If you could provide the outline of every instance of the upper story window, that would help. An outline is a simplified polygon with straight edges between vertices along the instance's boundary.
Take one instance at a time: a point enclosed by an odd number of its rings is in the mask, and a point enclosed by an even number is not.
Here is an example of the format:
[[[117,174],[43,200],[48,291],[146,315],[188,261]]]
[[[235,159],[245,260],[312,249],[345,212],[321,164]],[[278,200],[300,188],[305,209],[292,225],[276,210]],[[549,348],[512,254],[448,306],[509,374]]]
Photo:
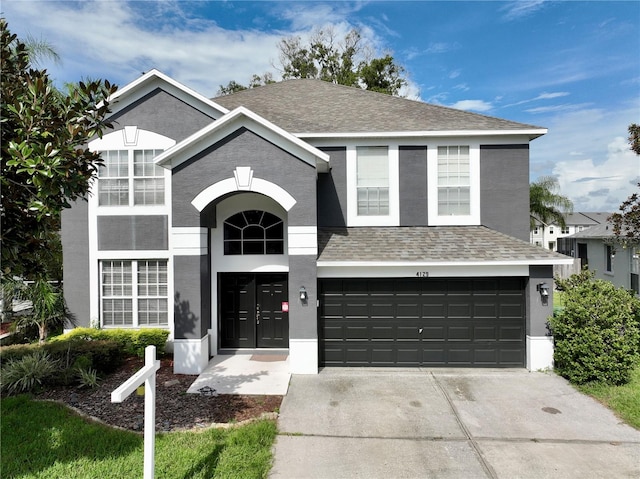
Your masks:
[[[346,158],[347,190],[347,226],[399,226],[399,148],[398,144],[378,145],[359,145],[352,144],[347,145]]]
[[[358,216],[389,216],[389,156],[387,147],[358,147],[356,168],[357,172],[357,212]]]
[[[284,253],[284,224],[280,218],[268,212],[256,210],[248,210],[236,214],[228,218],[224,223],[224,255],[254,255],[273,254],[280,255]]]
[[[534,235],[538,235],[539,233],[539,227],[535,226],[537,227],[534,227],[533,232]]]
[[[427,168],[428,220],[430,226],[447,225],[480,225],[480,148],[478,144],[466,145],[439,145],[429,146],[427,150]]]
[[[613,273],[613,258],[615,257],[615,253],[613,247],[610,245],[605,245],[605,264],[606,266],[605,271],[609,273]]]
[[[561,232],[561,234],[569,234],[570,231],[568,226],[564,227],[562,227]]]
[[[469,146],[440,146],[437,153],[438,157],[438,215],[442,216],[447,215],[470,215],[470,169]]]
[[[156,149],[132,150],[112,150],[102,151],[101,155],[104,161],[104,166],[100,167],[98,173],[98,205],[103,206],[163,205],[165,201],[165,190],[164,169],[153,162],[154,157],[160,154],[163,150]]]
[[[104,165],[98,169],[97,194],[97,202],[100,207],[166,206],[167,200],[167,182],[169,174],[167,170],[155,164],[154,158],[165,150],[175,145],[175,140],[153,132],[140,129],[135,126],[126,126],[121,130],[115,131],[105,135],[101,138],[90,142],[89,147],[92,151],[100,151]]]
[[[554,234],[554,230],[553,226],[550,226],[549,229],[549,234],[552,234],[550,235]]]

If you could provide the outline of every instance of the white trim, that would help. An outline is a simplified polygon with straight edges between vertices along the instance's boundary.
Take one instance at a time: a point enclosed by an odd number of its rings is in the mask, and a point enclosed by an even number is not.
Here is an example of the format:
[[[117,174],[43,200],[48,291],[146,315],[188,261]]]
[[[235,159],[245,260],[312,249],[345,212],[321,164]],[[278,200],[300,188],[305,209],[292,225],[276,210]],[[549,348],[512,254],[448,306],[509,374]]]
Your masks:
[[[189,159],[196,153],[214,144],[244,126],[273,144],[292,154],[322,172],[328,171],[330,156],[284,130],[244,107],[238,107],[221,118],[180,142],[173,148],[158,156],[158,163],[170,169],[176,167]]]
[[[209,339],[207,334],[202,339],[174,339],[173,343],[174,353],[174,374],[198,374],[202,373],[208,364],[209,360]]]
[[[160,149],[165,150],[173,147],[177,142],[173,139],[151,131],[140,129],[136,126],[130,126],[128,125],[119,130],[114,131],[90,142],[88,146],[91,151],[118,150],[126,149],[127,150]]]
[[[481,225],[480,215],[481,207],[480,203],[481,199],[480,190],[480,144],[463,141],[464,146],[469,146],[470,202],[470,215],[454,215],[440,216],[438,213],[438,146],[455,146],[457,145],[441,144],[430,145],[427,149],[427,196],[428,222],[429,226],[440,226]]]
[[[293,134],[300,138],[351,138],[404,138],[427,137],[431,138],[436,137],[458,137],[481,136],[527,136],[530,141],[549,132],[547,128],[536,128],[534,129],[510,130],[456,130],[416,131],[400,131],[358,132],[343,132],[339,133],[331,132],[298,132]]]
[[[347,218],[347,226],[399,226],[400,222],[399,189],[399,144],[393,144],[375,145],[353,144],[346,147]],[[388,175],[389,179],[389,215],[381,216],[359,216],[357,212],[357,146],[386,146],[388,149],[389,171]]]
[[[289,339],[289,356],[290,374],[318,374],[318,339]]]
[[[207,242],[208,234],[208,229],[201,227],[172,227],[170,232],[172,249],[174,255],[179,256],[191,256],[195,255],[199,256],[207,254],[208,246]]]
[[[249,191],[266,195],[274,200],[288,212],[296,203],[296,199],[280,186],[263,179],[253,177],[248,190],[244,187],[240,189],[235,177],[219,181],[201,191],[190,203],[199,211],[201,211],[212,202],[221,197],[233,192],[242,191]]]
[[[96,252],[95,258],[99,260],[147,260],[151,259],[168,260],[170,255],[168,250],[100,250]]]
[[[317,256],[318,251],[317,242],[317,227],[313,226],[289,226],[287,231],[288,241],[288,255],[312,255]]]
[[[532,336],[526,335],[527,370],[531,371],[535,371],[553,369],[554,344],[552,336]]]
[[[367,263],[345,262],[341,263],[317,262],[317,278],[360,277],[364,278],[387,277],[402,278],[451,277],[492,277],[529,276],[529,265],[465,264],[406,263]]]

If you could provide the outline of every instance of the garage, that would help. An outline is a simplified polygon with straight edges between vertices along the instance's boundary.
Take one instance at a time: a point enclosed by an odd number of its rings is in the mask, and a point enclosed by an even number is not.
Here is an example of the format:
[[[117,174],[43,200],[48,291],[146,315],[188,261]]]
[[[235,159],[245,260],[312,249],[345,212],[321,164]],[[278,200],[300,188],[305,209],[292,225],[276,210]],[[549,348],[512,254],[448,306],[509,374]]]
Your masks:
[[[319,280],[319,358],[321,367],[416,367],[525,367],[525,306],[524,277],[454,278],[428,278],[324,278]]]

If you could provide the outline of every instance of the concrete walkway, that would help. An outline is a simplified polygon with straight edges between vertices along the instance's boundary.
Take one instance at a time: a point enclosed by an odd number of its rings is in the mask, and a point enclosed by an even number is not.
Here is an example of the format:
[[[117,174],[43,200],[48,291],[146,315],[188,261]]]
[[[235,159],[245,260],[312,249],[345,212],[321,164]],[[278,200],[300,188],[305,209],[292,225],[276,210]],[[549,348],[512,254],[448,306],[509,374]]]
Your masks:
[[[577,392],[564,380],[551,373],[530,373],[524,370],[449,370],[445,369],[399,370],[326,369],[316,376],[294,376],[281,408],[272,479],[291,478],[498,478],[640,478],[640,432],[622,423],[614,414],[594,400]]]
[[[260,353],[253,354],[218,355],[212,358],[206,368],[188,389],[188,393],[199,393],[202,388],[211,388],[218,394],[263,395],[283,395],[287,394],[290,379],[288,354],[275,354]]]

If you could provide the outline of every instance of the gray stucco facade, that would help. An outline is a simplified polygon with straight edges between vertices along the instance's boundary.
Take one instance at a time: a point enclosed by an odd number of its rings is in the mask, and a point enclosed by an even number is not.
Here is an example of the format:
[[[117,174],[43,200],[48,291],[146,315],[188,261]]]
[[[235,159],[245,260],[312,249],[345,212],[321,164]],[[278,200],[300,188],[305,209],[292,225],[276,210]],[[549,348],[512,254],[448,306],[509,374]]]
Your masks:
[[[521,243],[528,240],[528,199],[529,145],[521,132],[527,130],[530,140],[542,134],[538,128],[451,110],[446,117],[424,120],[421,115],[440,115],[444,111],[395,98],[382,123],[363,108],[369,100],[383,109],[389,98],[359,91],[353,112],[345,110],[334,118],[317,118],[329,131],[312,131],[310,139],[290,133],[290,117],[281,116],[283,91],[273,97],[278,104],[270,104],[269,88],[239,94],[240,106],[225,98],[229,111],[180,87],[154,70],[136,84],[147,93],[136,96],[135,88],[124,90],[112,119],[117,140],[123,137],[124,144],[112,148],[127,151],[143,148],[125,135],[125,126],[175,141],[156,157],[156,163],[165,168],[165,204],[158,205],[99,206],[95,193],[85,202],[78,202],[62,216],[65,298],[80,327],[103,321],[104,311],[120,290],[103,286],[127,280],[109,270],[125,263],[132,267],[130,294],[124,299],[133,305],[133,323],[126,327],[141,327],[138,296],[146,294],[136,281],[162,282],[159,304],[166,304],[177,372],[196,374],[203,370],[211,355],[219,352],[229,301],[222,296],[231,276],[264,281],[269,277],[286,278],[288,290],[274,302],[276,311],[288,314],[288,347],[292,373],[317,373],[320,343],[319,281],[334,278],[373,279],[372,285],[382,278],[416,278],[416,272],[443,278],[519,277],[526,297],[526,339],[547,339],[546,321],[551,309],[541,303],[536,284],[552,281],[552,265],[560,258]],[[486,128],[491,141],[486,146],[477,136],[468,142],[479,145],[479,179],[480,223],[465,226],[488,228],[498,243],[509,246],[491,256],[483,253],[493,246],[451,224],[435,224],[428,211],[437,195],[428,189],[435,166],[428,163],[439,144],[466,144],[460,130]],[[390,219],[356,218],[358,226],[351,226],[358,196],[352,174],[356,147],[385,144],[386,139],[397,154],[391,175],[398,215]],[[282,251],[242,254],[227,252],[225,222],[236,214],[256,211],[272,214],[282,222]],[[378,235],[394,229],[393,259],[387,251],[375,255],[382,242],[359,236],[368,227],[379,227]],[[352,240],[352,250],[330,256],[322,229]],[[313,108],[324,110],[333,98],[324,94],[305,111],[291,111],[309,125]],[[359,114],[360,106],[363,110],[352,124],[389,130],[349,136],[346,116]],[[306,88],[333,89],[323,84],[291,82],[292,93],[315,99]],[[452,137],[423,134],[431,129],[441,132],[438,121],[453,129],[452,121],[463,122]],[[166,276],[142,276],[154,267],[166,269]],[[129,187],[133,192],[135,176],[129,172]],[[411,135],[403,135],[399,125],[410,128]],[[129,171],[134,172],[133,154],[129,155]],[[414,120],[408,127],[404,107]],[[338,87],[335,98],[342,98],[343,87]],[[457,245],[438,238],[456,238]],[[259,225],[249,224],[255,236]],[[498,133],[504,141],[495,145]],[[307,298],[299,298],[303,287]],[[347,279],[339,282],[350,287]]]

